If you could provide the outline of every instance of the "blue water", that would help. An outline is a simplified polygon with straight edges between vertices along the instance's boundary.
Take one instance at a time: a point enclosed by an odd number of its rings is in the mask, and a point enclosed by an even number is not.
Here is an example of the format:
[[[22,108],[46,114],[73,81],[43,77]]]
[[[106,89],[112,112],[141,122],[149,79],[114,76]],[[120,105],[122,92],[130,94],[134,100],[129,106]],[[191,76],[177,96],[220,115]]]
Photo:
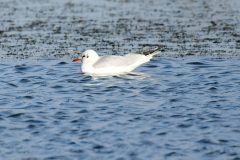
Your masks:
[[[80,74],[79,63],[72,63],[69,59],[39,60],[1,61],[0,66],[0,159],[10,159],[19,160],[23,159],[34,160],[42,159],[46,160],[99,159],[114,159],[119,160],[130,159],[137,160],[156,159],[213,160],[240,159],[240,68],[239,58],[189,57],[177,58],[155,57],[155,59],[137,69],[134,74],[112,77],[91,77]]]

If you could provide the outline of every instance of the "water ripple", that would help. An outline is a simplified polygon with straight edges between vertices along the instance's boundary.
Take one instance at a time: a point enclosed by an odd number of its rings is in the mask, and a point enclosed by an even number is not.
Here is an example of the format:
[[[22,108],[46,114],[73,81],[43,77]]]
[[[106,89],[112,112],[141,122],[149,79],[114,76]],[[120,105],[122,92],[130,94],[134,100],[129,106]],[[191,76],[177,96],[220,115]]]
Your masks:
[[[1,92],[0,97],[0,142],[1,148],[0,153],[4,159],[32,159],[143,159],[199,159],[233,159],[239,157],[239,132],[239,99],[239,88],[238,83],[240,78],[237,71],[240,66],[238,60],[233,59],[224,61],[219,59],[193,57],[181,59],[157,57],[152,66],[144,65],[134,73],[128,75],[109,77],[91,77],[80,73],[79,68],[74,64],[58,60],[44,60],[32,63],[32,62],[17,64],[0,65],[4,70],[0,88]],[[201,66],[212,66],[207,69]]]

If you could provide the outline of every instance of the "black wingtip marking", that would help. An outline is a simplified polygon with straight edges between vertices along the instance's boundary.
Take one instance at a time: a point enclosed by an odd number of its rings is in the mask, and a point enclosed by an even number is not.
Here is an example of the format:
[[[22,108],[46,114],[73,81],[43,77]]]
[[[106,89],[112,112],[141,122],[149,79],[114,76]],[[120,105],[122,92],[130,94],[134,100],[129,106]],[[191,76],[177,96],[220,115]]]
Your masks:
[[[142,54],[147,55],[149,55],[157,51],[162,51],[165,50],[163,49],[167,47],[164,45],[161,45],[157,46],[157,47],[153,49],[148,51],[142,52]]]

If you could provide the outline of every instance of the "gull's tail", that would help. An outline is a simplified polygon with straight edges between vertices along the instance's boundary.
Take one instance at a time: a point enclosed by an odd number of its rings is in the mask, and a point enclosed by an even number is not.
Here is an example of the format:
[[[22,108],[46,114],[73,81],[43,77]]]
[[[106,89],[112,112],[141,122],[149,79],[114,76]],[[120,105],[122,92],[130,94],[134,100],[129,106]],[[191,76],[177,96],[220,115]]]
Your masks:
[[[141,53],[150,58],[151,58],[156,55],[160,53],[162,48],[166,47],[164,46],[159,46],[155,48],[152,50]]]

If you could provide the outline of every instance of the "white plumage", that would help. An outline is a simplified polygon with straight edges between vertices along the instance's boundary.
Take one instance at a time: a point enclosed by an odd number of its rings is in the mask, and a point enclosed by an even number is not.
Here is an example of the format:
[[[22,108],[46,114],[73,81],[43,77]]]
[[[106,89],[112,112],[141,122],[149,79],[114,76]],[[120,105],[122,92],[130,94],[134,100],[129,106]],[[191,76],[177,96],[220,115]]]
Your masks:
[[[142,64],[148,62],[152,57],[160,52],[158,49],[148,53],[144,55],[145,54],[138,54],[130,53],[123,56],[112,55],[106,56],[98,56],[98,55],[95,51],[90,49],[83,52],[81,56],[73,59],[73,61],[78,61],[82,60],[81,70],[82,72],[87,74],[100,76],[113,75],[125,74],[130,72]]]

